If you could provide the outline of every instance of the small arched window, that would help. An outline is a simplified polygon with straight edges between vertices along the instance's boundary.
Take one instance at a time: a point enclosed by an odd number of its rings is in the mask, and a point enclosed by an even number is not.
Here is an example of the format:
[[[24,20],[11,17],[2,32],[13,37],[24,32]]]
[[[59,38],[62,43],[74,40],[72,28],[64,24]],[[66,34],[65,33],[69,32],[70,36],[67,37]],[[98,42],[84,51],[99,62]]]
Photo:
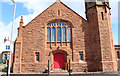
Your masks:
[[[70,42],[71,40],[71,26],[69,22],[61,21],[54,21],[56,22],[52,22],[47,25],[47,42],[62,42],[60,41],[65,42]]]

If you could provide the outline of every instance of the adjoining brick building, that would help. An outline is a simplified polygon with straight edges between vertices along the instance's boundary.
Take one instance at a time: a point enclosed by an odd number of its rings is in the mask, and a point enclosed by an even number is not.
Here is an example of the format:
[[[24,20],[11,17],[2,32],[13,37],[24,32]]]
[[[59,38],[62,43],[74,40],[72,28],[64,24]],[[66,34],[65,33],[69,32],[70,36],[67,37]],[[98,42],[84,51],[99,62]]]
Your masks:
[[[18,36],[15,42],[14,60],[13,67],[13,72],[16,73],[27,73],[44,72],[47,67],[48,63],[48,59],[50,62],[50,71],[54,71],[59,69],[68,70],[69,63],[69,59],[71,62],[71,66],[73,70],[73,72],[83,72],[87,70],[90,71],[105,71],[103,72],[110,71],[117,71],[117,57],[116,53],[114,49],[111,20],[110,17],[111,13],[110,12],[109,2],[101,2],[100,0],[96,0],[96,2],[85,2],[86,16],[87,20],[82,17],[63,3],[58,0],[54,3],[29,23],[25,26],[23,26],[23,17],[21,17],[20,25],[18,29]]]
[[[115,46],[115,50],[117,54],[117,59],[118,65],[118,69],[120,72],[120,45],[115,45],[114,48]]]
[[[11,46],[11,50],[10,48],[10,44],[11,40],[10,42],[9,37],[7,40],[6,38],[5,36],[4,43],[0,48],[0,54],[1,58],[0,56],[0,62],[4,63],[5,65],[9,59],[10,55],[10,51],[11,51],[11,56],[13,56],[13,49],[14,45],[13,46],[14,42],[13,40]],[[11,64],[13,60],[13,57],[11,59]]]

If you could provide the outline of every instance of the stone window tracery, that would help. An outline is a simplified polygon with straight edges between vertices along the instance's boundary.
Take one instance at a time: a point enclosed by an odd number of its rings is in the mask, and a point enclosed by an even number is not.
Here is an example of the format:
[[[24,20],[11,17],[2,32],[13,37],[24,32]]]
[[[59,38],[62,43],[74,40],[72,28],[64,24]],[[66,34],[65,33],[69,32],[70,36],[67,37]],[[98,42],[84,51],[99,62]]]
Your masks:
[[[70,42],[71,40],[71,26],[69,22],[61,21],[54,21],[56,22],[52,22],[47,25],[47,42]]]

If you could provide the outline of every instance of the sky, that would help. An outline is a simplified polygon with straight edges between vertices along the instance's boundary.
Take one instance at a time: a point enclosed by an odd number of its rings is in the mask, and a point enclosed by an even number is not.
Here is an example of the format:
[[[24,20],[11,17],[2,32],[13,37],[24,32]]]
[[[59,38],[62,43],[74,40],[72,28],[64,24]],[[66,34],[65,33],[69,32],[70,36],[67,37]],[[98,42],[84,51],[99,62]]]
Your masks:
[[[17,28],[19,27],[20,17],[23,16],[24,20],[24,27],[27,24],[38,15],[51,5],[57,0],[14,0],[16,3],[16,12],[14,25],[13,30],[13,39],[11,40],[15,40],[17,36],[17,31],[18,33]],[[7,38],[11,36],[11,32],[13,17],[14,8],[14,4],[10,1],[12,0],[0,0],[0,48],[4,42],[4,38],[7,37]],[[112,29],[113,31],[114,44],[117,45],[118,43],[118,1],[120,0],[110,0],[111,14]],[[61,1],[76,12],[84,18],[86,19],[85,14],[85,9],[84,0],[61,0]]]

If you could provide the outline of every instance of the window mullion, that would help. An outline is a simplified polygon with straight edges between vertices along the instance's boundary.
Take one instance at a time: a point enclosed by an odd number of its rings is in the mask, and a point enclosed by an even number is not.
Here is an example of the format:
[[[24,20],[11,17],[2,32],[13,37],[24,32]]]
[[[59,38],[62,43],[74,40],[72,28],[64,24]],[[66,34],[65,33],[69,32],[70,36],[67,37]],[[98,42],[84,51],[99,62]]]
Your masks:
[[[67,25],[66,27],[66,47],[67,45]]]
[[[67,41],[67,25],[66,27],[66,43]]]
[[[51,38],[50,42],[52,42],[52,27],[50,27],[51,32],[50,35]]]
[[[62,45],[62,25],[61,27],[61,47]]]
[[[56,44],[54,45],[57,45],[57,23],[55,23],[55,42]]]

